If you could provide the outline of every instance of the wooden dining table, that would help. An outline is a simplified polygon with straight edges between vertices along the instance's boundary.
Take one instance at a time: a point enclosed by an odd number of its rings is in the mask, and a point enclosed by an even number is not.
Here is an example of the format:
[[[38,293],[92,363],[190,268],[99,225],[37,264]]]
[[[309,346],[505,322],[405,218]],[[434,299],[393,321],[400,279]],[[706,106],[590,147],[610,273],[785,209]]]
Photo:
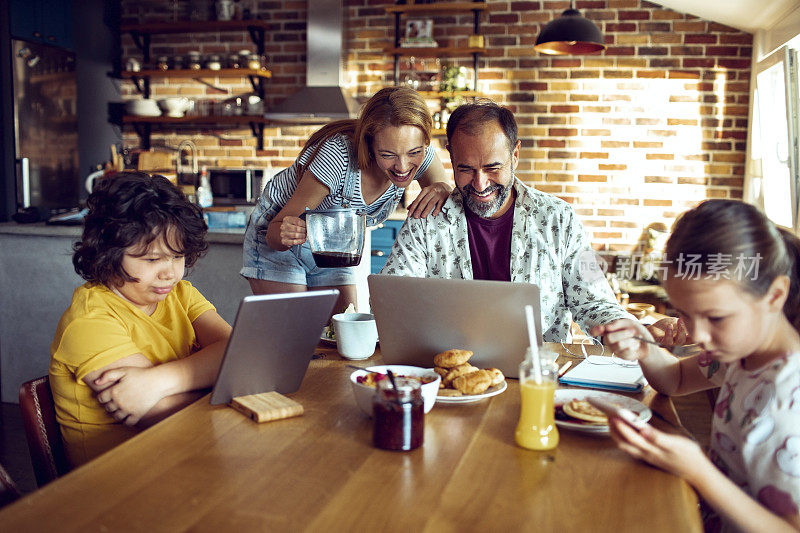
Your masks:
[[[302,404],[305,412],[299,417],[259,424],[226,406],[210,406],[208,395],[101,456],[0,511],[0,529],[7,531],[365,531],[608,531],[689,532],[702,530],[696,494],[682,479],[626,456],[609,437],[560,429],[560,443],[554,451],[533,452],[515,445],[514,433],[519,414],[520,398],[518,381],[509,378],[505,393],[471,404],[437,405],[424,417],[424,446],[409,452],[384,451],[371,446],[372,422],[356,405],[349,378],[351,372],[334,348],[319,347],[298,392],[286,395]],[[649,390],[633,395],[659,414],[651,422],[661,430],[680,431],[680,423],[670,400]],[[357,365],[364,367],[383,362],[379,352]],[[559,363],[571,359],[557,343],[549,347],[561,353]]]

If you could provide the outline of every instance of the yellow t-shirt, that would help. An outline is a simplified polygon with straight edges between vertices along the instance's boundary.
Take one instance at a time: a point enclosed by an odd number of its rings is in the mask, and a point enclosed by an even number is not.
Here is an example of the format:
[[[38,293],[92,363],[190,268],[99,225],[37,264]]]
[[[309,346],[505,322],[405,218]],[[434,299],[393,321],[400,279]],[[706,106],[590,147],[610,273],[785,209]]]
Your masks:
[[[69,461],[74,466],[84,463],[134,435],[137,430],[115,421],[99,403],[90,387],[83,382],[84,376],[123,358],[140,352],[155,365],[186,357],[195,351],[196,338],[192,322],[206,311],[216,309],[187,280],[178,283],[150,316],[103,285],[87,283],[75,289],[70,306],[61,317],[51,348],[50,383],[54,397],[57,421],[60,425]]]

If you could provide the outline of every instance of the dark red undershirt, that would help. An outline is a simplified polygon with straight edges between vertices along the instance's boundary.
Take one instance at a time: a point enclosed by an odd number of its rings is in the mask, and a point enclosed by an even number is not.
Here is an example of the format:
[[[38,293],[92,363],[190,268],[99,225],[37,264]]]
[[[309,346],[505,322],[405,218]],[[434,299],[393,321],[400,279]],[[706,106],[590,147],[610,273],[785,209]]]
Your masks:
[[[514,204],[513,200],[507,212],[495,219],[486,219],[475,214],[465,207],[466,218],[468,231],[468,239],[474,280],[483,280],[510,281],[510,260],[511,238],[513,223]]]

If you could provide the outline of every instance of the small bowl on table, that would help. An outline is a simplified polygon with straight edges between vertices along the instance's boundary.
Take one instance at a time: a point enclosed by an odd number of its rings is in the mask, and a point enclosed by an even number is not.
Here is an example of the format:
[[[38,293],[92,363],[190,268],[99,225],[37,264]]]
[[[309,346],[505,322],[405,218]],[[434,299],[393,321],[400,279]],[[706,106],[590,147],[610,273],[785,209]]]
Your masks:
[[[654,304],[642,303],[630,303],[625,306],[625,310],[631,314],[639,320],[641,320],[656,310]]]
[[[439,389],[441,378],[433,369],[413,366],[399,365],[380,365],[368,367],[364,370],[357,370],[351,373],[350,380],[356,402],[367,415],[372,416],[373,411],[372,404],[376,388],[365,384],[359,383],[357,378],[368,374],[367,370],[386,374],[387,370],[391,370],[395,376],[420,377],[430,378],[434,381],[420,385],[424,404],[424,412],[428,413],[434,406]]]

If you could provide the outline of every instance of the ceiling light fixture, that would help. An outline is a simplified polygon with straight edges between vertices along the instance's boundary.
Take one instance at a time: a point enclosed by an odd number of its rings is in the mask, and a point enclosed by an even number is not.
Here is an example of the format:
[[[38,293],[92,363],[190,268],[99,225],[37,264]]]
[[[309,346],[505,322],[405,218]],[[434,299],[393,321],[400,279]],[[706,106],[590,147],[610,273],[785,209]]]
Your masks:
[[[582,16],[571,1],[570,8],[564,11],[561,16],[545,25],[537,38],[534,48],[541,53],[552,55],[581,55],[598,53],[606,49],[601,31],[593,22]]]

